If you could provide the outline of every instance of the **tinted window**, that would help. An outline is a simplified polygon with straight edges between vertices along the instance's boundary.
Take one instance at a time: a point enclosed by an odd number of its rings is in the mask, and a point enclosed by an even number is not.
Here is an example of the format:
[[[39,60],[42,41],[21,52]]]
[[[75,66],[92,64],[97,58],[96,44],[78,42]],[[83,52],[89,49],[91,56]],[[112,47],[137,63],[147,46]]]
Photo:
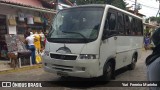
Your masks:
[[[117,30],[119,31],[117,31],[119,35],[125,34],[124,33],[124,27],[123,14],[122,13],[118,13],[117,20]]]
[[[139,35],[143,35],[143,28],[142,21],[141,20],[137,20],[138,29],[137,32],[138,30],[137,34]]]
[[[113,13],[108,13],[108,17],[107,18],[108,20],[109,30],[115,30],[116,24],[116,15]]]
[[[142,21],[140,19],[134,18],[133,18],[131,22],[131,35],[136,35],[134,36],[143,35]]]
[[[142,20],[130,15],[128,15],[122,12],[111,9],[110,9],[107,15],[107,19],[105,23],[105,30],[110,31],[106,33],[108,33],[108,35],[121,35],[134,36],[143,35],[143,29]]]
[[[109,10],[109,11],[106,18],[104,29],[105,30],[107,31],[107,35],[112,36],[112,35],[116,35],[117,34],[116,30],[117,22],[116,18],[116,14],[114,10]]]
[[[128,15],[125,15],[125,35],[130,35],[131,30],[130,29],[130,23],[131,17],[130,19]]]
[[[131,21],[131,26],[132,32],[131,30],[131,35],[136,35],[136,29],[137,31],[136,27],[135,23],[136,25],[135,19],[134,17]]]

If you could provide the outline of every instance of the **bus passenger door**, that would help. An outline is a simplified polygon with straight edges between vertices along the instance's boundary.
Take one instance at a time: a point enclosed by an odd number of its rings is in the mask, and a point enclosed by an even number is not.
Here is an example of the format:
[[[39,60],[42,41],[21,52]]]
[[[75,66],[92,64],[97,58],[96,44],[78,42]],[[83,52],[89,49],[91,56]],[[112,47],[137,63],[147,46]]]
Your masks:
[[[116,69],[118,65],[118,67],[123,66],[121,65],[122,63],[122,59],[120,56],[117,60],[116,49],[117,47],[116,43],[118,38],[117,36],[116,23],[117,23],[116,18],[116,14],[113,10],[109,10],[109,12],[108,12],[104,27],[104,29],[102,39],[100,50],[100,58],[101,62],[100,60],[101,63],[105,63],[105,61],[111,58],[115,58],[116,56],[117,61],[116,59]],[[100,66],[103,67],[103,66],[104,65]]]
[[[120,64],[116,66],[118,67],[116,68],[120,68],[126,65],[127,62],[128,52],[127,53],[129,46],[129,42],[128,44],[129,40],[128,42],[129,39],[128,36],[124,36],[126,35],[125,30],[125,25],[124,20],[125,22],[124,15],[122,12],[118,11],[117,14],[117,35],[116,46],[116,50],[117,58],[116,56],[117,62],[118,63]]]
[[[123,43],[124,41],[122,37],[124,29],[123,26],[122,22],[123,24],[123,17],[122,13],[119,12],[115,10],[110,10],[108,13],[108,17],[107,15],[109,26],[108,24],[109,28],[109,32],[110,30],[109,36],[113,37],[114,44],[115,45],[111,46],[115,48],[115,52],[116,58],[115,57],[116,62],[115,60],[116,63],[115,68],[116,70],[124,66],[125,61],[126,59],[125,60],[125,56],[124,52],[121,52],[121,50],[123,50],[124,43]],[[114,19],[114,24],[113,22]]]

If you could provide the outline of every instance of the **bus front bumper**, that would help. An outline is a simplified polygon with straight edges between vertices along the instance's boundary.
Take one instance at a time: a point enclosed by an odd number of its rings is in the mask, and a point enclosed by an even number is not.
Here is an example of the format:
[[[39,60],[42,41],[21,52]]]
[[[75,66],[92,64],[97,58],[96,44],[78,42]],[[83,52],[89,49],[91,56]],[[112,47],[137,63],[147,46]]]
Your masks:
[[[63,76],[70,76],[77,77],[88,78],[97,77],[102,75],[102,72],[100,72],[99,67],[100,63],[99,65],[99,61],[98,59],[84,60],[58,60],[45,56],[43,58],[43,67],[46,72],[55,73],[58,75]]]

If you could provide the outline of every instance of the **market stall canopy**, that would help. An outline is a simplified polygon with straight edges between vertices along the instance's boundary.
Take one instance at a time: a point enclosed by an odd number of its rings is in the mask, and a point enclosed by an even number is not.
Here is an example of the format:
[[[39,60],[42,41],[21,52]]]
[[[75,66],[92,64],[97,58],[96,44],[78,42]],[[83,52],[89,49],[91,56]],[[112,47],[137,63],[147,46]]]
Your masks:
[[[0,4],[3,4],[11,6],[15,6],[16,7],[30,9],[40,11],[54,13],[56,13],[56,11],[52,9],[50,9],[43,7],[42,3],[38,0],[0,0]]]

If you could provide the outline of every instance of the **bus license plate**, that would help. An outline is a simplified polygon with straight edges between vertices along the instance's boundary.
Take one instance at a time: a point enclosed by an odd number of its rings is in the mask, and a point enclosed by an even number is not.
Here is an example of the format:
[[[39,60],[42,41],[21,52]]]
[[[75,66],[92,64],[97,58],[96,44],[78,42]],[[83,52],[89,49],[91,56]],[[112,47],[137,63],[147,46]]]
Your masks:
[[[69,75],[65,72],[58,71],[57,74],[58,75],[63,76],[67,76]]]

